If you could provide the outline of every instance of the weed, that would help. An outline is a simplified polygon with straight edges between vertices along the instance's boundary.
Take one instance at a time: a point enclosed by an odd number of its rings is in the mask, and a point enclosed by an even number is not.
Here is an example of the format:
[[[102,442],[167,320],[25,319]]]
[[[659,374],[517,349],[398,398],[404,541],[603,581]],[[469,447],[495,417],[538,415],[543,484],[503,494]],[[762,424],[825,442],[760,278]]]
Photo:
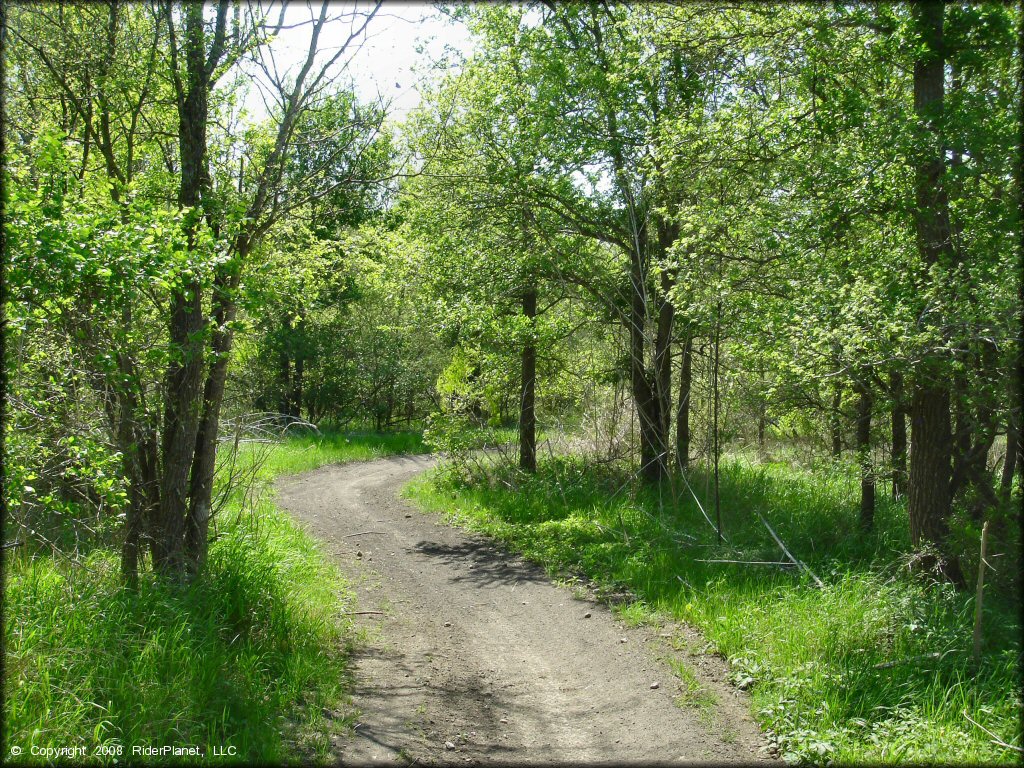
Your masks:
[[[659,613],[697,626],[716,650],[731,659],[734,681],[750,689],[754,713],[762,726],[776,734],[784,758],[817,762],[1007,762],[1018,756],[966,720],[964,712],[1007,743],[1021,745],[1018,598],[1012,588],[991,591],[985,602],[986,648],[977,669],[970,659],[972,596],[913,578],[901,564],[909,545],[904,507],[880,497],[874,533],[865,536],[858,528],[856,475],[837,468],[817,474],[779,464],[766,466],[742,460],[724,461],[721,476],[722,520],[729,544],[719,544],[690,495],[674,494],[672,484],[647,489],[635,487],[616,467],[590,465],[572,456],[544,460],[535,476],[492,467],[501,480],[486,482],[442,468],[413,482],[406,492],[428,509],[444,512],[452,522],[485,532],[555,573],[581,575],[611,590],[627,586],[636,599],[616,610],[631,625],[656,620]],[[823,579],[824,589],[794,568],[713,561],[778,561],[780,552],[756,516],[760,511],[791,549]],[[695,489],[705,484],[698,475],[689,479]]]
[[[350,716],[325,721],[323,713],[344,704],[353,631],[344,613],[353,596],[317,544],[265,498],[243,515],[239,498],[229,499],[210,549],[209,567],[201,579],[190,586],[173,586],[150,576],[142,578],[137,593],[122,588],[118,553],[110,547],[94,548],[80,564],[60,556],[18,551],[5,561],[5,744],[24,750],[13,762],[40,763],[32,748],[86,747],[84,761],[111,763],[120,751],[120,761],[166,763],[174,757],[131,753],[133,745],[199,746],[209,762],[247,762],[330,761],[330,730],[346,729]],[[279,473],[303,471],[325,463],[420,449],[416,436],[301,436],[272,449],[260,477],[266,484]]]

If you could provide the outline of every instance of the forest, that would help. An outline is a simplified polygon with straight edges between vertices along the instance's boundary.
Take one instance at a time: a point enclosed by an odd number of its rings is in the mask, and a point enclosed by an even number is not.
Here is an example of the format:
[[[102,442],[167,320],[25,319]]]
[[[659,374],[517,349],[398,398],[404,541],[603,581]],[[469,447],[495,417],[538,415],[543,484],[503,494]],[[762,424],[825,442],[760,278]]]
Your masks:
[[[805,764],[1016,763],[1021,759],[1021,505],[1022,501],[1024,18],[1020,5],[980,2],[551,2],[426,4],[61,1],[2,4],[3,422],[4,760],[22,764],[142,762],[359,762],[360,725],[375,728],[365,650],[384,637],[403,608],[368,601],[357,569],[375,567],[392,590],[380,518],[401,502],[395,528],[435,525],[487,537],[505,568],[522,559],[593,607],[609,633],[646,632],[670,641],[661,661],[675,671],[647,687],[727,749],[743,741],[722,708],[735,697],[755,722],[760,758]],[[361,476],[358,462],[394,474],[368,529],[318,528],[292,507],[293,483]],[[479,711],[459,735],[409,736],[388,755],[396,764],[620,759],[612,740],[590,752],[496,751]],[[448,45],[416,47],[417,100],[399,109],[392,76],[368,96],[363,47],[395,33],[387,18],[414,9]],[[335,492],[308,503],[321,515],[364,494]],[[697,657],[721,661],[730,693],[714,688]]]

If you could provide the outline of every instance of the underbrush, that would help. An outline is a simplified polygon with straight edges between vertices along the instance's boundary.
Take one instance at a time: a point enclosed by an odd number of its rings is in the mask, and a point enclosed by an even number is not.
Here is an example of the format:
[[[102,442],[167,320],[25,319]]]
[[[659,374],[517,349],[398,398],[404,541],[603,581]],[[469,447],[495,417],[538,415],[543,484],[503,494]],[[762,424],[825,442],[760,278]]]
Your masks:
[[[616,468],[591,466],[573,457],[544,461],[535,477],[497,467],[485,477],[443,469],[415,481],[408,492],[426,508],[446,513],[452,521],[488,533],[562,577],[582,574],[607,593],[629,592],[632,602],[619,608],[630,621],[681,620],[697,626],[712,645],[730,659],[735,683],[751,692],[754,713],[788,760],[843,763],[966,762],[1002,763],[1019,760],[1018,752],[995,741],[1021,746],[1018,602],[1010,554],[994,562],[999,570],[984,604],[985,652],[976,668],[971,659],[973,597],[909,573],[905,510],[901,504],[880,498],[875,532],[863,535],[857,525],[857,488],[846,471],[808,473],[782,466],[735,461],[724,466],[721,483],[723,545],[693,499],[703,496],[706,478],[695,472],[688,478],[693,493],[679,477],[657,489],[637,490]],[[773,564],[786,560],[757,516],[758,511],[825,586],[800,569]]]
[[[133,752],[133,747],[198,747],[207,762],[271,763],[328,760],[332,736],[350,727],[346,701],[351,592],[316,543],[260,494],[228,493],[226,505],[217,517],[207,573],[191,586],[176,586],[144,575],[136,593],[122,587],[117,549],[108,544],[69,554],[14,551],[5,562],[5,755],[24,763],[48,762],[46,750],[84,746],[84,753],[63,753],[65,762],[196,762],[196,756]],[[352,435],[297,436],[286,443],[243,452],[239,464],[249,462],[256,471],[256,485],[264,487],[275,475],[409,450],[421,445],[415,435]]]

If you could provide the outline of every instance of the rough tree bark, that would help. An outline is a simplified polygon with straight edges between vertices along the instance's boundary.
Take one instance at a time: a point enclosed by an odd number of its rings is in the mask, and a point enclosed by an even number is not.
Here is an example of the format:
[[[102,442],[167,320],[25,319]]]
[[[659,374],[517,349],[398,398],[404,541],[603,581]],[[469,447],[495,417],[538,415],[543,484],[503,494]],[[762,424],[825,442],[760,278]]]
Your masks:
[[[952,441],[947,358],[937,350],[920,362],[914,372],[910,406],[911,438],[908,504],[912,545],[931,544],[940,553],[937,565],[948,579],[962,587],[965,583],[959,564],[946,550],[951,501]],[[923,2],[912,5],[913,20],[920,37],[920,53],[914,65],[913,84],[915,114],[923,125],[921,150],[916,162],[916,206],[914,215],[918,246],[924,264],[929,267],[941,263],[950,265],[954,259],[947,198],[943,183],[945,160],[941,136],[945,68],[943,42],[944,3],[940,2]]]
[[[190,478],[202,418],[205,330],[201,282],[195,277],[187,277],[172,291],[169,330],[171,357],[165,376],[165,396],[161,450],[160,507],[154,534],[154,568],[168,575],[183,576],[185,571],[185,530],[189,504]],[[181,83],[176,58],[179,52],[171,6],[164,9],[171,38],[172,72],[174,80],[179,121],[178,133],[181,170],[178,203],[186,212],[186,241],[190,252],[198,246],[199,231],[211,200],[211,180],[209,175],[207,151],[208,100],[214,71],[223,56],[228,2],[223,0],[218,5],[214,36],[208,52],[202,3],[189,3],[182,8],[184,39],[179,50],[184,57],[185,83]]]
[[[197,435],[190,478],[189,505],[187,513],[184,544],[189,575],[194,576],[205,564],[207,558],[209,524],[213,513],[212,496],[216,462],[216,442],[219,429],[220,410],[226,384],[228,363],[232,343],[231,324],[235,317],[237,306],[232,295],[239,285],[238,272],[231,275],[218,274],[214,287],[214,324],[211,351],[212,361],[203,390],[203,410],[200,429]],[[247,249],[243,246],[238,249],[241,258],[245,256]]]
[[[657,394],[655,378],[645,364],[645,351],[648,311],[648,298],[646,261],[642,254],[632,254],[630,271],[631,297],[629,316],[630,381],[638,417],[640,432],[641,453],[640,477],[649,482],[658,482],[665,476],[664,455],[664,439],[658,434],[663,420],[659,411],[660,400]]]

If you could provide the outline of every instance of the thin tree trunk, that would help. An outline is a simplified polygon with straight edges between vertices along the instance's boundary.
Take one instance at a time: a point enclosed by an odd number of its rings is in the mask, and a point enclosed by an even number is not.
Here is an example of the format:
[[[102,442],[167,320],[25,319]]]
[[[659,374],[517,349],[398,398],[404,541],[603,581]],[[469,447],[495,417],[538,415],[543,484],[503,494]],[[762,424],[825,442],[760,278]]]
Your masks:
[[[662,477],[667,476],[670,460],[670,446],[672,403],[672,343],[674,334],[675,312],[670,296],[674,281],[673,272],[665,268],[660,275],[660,289],[657,296],[657,320],[653,363],[658,415],[659,419],[657,434]],[[657,251],[662,259],[666,259],[669,250],[678,236],[678,227],[659,216],[656,227]]]
[[[841,418],[842,390],[838,382],[833,383],[833,390],[832,407],[830,416],[831,434],[831,453],[833,458],[840,458],[842,451],[842,422]]]
[[[521,388],[519,426],[519,440],[520,468],[534,474],[537,468],[536,443],[535,387],[536,371],[536,349],[533,332],[537,309],[537,288],[532,284],[524,289],[522,297],[522,312],[527,321],[529,335],[522,349],[521,366]]]
[[[302,419],[303,384],[304,386],[304,358],[300,350],[296,352],[294,364],[294,374],[292,382],[292,409],[290,415],[298,419]],[[391,421],[391,394],[389,393],[387,421]]]
[[[720,475],[719,471],[720,455],[719,430],[720,393],[719,380],[720,346],[721,308],[720,300],[716,307],[716,321],[713,352],[713,445],[714,493],[717,533],[719,543],[723,542],[721,518],[720,495]]]
[[[1000,493],[1008,498],[1012,486],[1013,476],[1016,468],[1018,449],[1018,442],[1020,438],[1020,433],[1015,411],[1016,406],[1011,406],[1007,419],[1007,431],[1006,450],[1000,480]]]
[[[891,434],[892,444],[892,493],[894,498],[905,497],[907,484],[907,441],[906,408],[904,400],[904,383],[902,373],[894,371],[890,377],[890,384],[892,403],[892,414]]]
[[[278,411],[283,415],[291,415],[292,377],[292,363],[291,359],[292,337],[292,326],[290,317],[286,312],[282,321],[280,349],[278,355],[278,374],[279,398]]]
[[[951,498],[956,498],[961,488],[967,484],[968,480],[970,458],[972,450],[972,434],[975,424],[966,402],[968,396],[966,378],[961,369],[953,377],[953,390],[951,394],[953,419],[951,494]]]
[[[189,505],[185,534],[185,546],[186,566],[190,575],[194,576],[205,564],[207,558],[209,524],[213,513],[212,498],[215,474],[220,412],[226,384],[228,363],[233,337],[232,325],[236,312],[234,293],[238,286],[238,271],[229,277],[219,273],[215,282],[214,299],[215,303],[212,348],[213,360],[204,386],[202,422],[196,441],[190,481]],[[239,250],[239,258],[244,257],[244,249]]]
[[[659,470],[662,477],[667,475],[670,460],[671,402],[671,390],[672,358],[671,354],[674,318],[674,307],[667,297],[667,292],[671,282],[663,272],[662,279],[663,294],[658,300],[659,305],[653,365],[654,369],[655,393],[657,417],[657,430],[656,434]]]
[[[875,478],[871,455],[870,434],[873,399],[870,387],[866,382],[858,380],[855,384],[857,399],[857,418],[856,431],[857,451],[861,474],[860,525],[863,530],[870,531],[874,526],[875,504]]]
[[[682,347],[678,401],[676,417],[676,453],[678,465],[683,472],[689,468],[691,439],[690,428],[690,418],[692,379],[692,352],[693,340],[691,331],[687,330]]]

